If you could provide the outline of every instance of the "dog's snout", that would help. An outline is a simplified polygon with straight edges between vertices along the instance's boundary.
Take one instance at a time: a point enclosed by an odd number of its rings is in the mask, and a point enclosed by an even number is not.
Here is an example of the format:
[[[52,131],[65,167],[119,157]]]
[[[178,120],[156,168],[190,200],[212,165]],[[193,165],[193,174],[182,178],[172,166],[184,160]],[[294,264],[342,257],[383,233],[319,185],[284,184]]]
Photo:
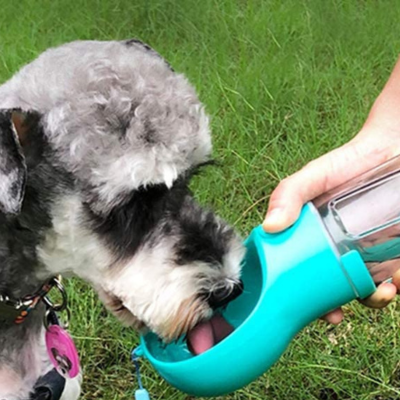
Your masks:
[[[208,298],[208,303],[212,309],[216,309],[224,306],[238,297],[243,291],[243,281],[239,281],[233,285],[235,286],[228,286],[220,287],[216,289],[211,292]]]

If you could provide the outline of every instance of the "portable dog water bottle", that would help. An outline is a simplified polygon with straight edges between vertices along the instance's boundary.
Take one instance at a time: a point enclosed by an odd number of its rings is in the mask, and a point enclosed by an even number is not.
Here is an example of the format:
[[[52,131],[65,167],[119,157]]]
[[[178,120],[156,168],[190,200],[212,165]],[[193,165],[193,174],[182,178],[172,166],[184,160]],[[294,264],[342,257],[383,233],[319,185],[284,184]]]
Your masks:
[[[191,355],[183,339],[179,342],[165,345],[152,333],[141,338],[141,350],[158,371],[170,384],[187,393],[199,396],[213,396],[220,395],[239,389],[257,378],[276,362],[295,335],[309,323],[330,311],[357,298],[365,298],[374,292],[376,283],[387,280],[398,267],[396,260],[400,255],[400,156],[305,205],[297,222],[290,228],[280,234],[266,234],[260,226],[254,229],[246,242],[247,251],[243,265],[244,293],[221,311],[223,317],[234,327],[234,331],[222,341],[200,355]]]

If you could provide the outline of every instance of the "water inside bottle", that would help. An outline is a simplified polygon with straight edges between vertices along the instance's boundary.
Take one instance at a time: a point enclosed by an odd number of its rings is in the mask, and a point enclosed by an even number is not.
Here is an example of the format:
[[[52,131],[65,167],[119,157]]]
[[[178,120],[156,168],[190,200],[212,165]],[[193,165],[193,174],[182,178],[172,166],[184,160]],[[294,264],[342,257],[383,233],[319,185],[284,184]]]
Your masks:
[[[160,361],[167,362],[174,362],[186,360],[195,356],[188,349],[186,341],[183,337],[174,342],[166,344],[156,335],[150,332],[146,337],[146,342],[148,349],[153,356]]]

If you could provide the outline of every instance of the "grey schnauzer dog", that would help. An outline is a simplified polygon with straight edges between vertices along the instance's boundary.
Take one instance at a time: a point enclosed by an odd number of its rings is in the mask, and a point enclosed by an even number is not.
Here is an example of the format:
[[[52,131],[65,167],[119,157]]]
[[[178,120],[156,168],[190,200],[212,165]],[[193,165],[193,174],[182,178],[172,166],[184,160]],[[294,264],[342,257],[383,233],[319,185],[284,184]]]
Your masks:
[[[176,73],[155,51],[137,40],[123,41],[78,41],[47,50],[0,87],[0,295],[17,299],[34,292],[54,274],[74,275],[83,278],[95,288],[107,307],[124,321],[138,329],[150,329],[167,341],[174,340],[210,318],[216,310],[241,293],[240,268],[243,251],[241,240],[225,222],[196,203],[188,187],[190,179],[199,168],[210,160],[211,146],[208,118],[194,90],[183,75]],[[39,306],[19,325],[0,314],[0,399],[17,400],[28,398],[37,380],[52,368],[44,346],[43,307]],[[62,398],[72,400],[79,396],[79,378],[68,382]]]

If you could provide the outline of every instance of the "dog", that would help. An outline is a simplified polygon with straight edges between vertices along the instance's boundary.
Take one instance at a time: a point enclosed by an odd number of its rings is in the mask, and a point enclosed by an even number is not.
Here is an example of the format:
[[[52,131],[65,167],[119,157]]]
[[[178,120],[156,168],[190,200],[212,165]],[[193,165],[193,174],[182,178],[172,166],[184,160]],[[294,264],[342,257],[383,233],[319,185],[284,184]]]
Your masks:
[[[37,291],[47,280],[56,275],[78,276],[93,286],[106,306],[125,323],[141,331],[151,330],[167,342],[176,339],[212,317],[216,310],[242,293],[240,272],[244,249],[240,237],[228,224],[195,201],[189,187],[190,178],[211,160],[212,147],[208,117],[194,89],[183,75],[175,72],[163,58],[146,44],[134,39],[122,41],[77,41],[49,49],[0,86],[0,297],[18,300]],[[19,400],[34,396],[35,382],[52,369],[44,344],[44,307],[41,303],[19,324],[8,318],[0,303],[0,399]],[[61,399],[72,400],[79,398],[80,381],[78,377],[67,382]]]

